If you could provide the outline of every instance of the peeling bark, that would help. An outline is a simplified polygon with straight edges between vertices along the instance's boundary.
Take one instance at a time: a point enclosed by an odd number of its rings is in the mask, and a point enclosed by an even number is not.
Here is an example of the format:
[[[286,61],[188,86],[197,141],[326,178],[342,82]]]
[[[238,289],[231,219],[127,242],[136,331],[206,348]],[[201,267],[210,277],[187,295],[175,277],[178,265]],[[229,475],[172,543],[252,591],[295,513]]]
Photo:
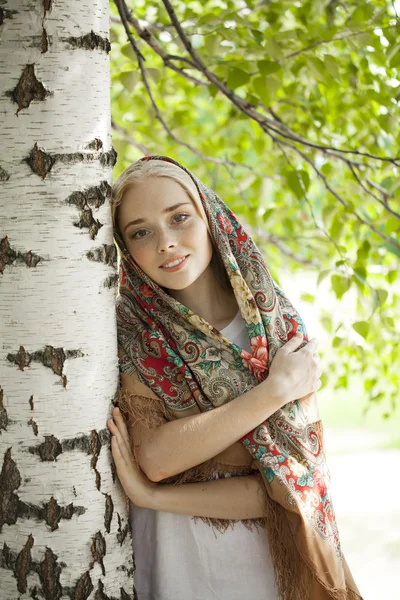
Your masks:
[[[26,593],[27,589],[27,576],[31,569],[32,563],[32,559],[30,550],[33,546],[34,542],[33,536],[30,534],[24,547],[18,555],[15,562],[14,574],[17,580],[17,588],[20,593]]]
[[[14,492],[21,486],[21,476],[16,464],[11,457],[11,447],[6,452],[4,457],[2,469],[0,476],[0,534],[4,524],[10,525],[16,523],[18,516],[18,510],[19,498]]]
[[[75,600],[87,600],[93,590],[93,584],[91,580],[89,572],[87,570],[81,577],[78,581],[75,588],[75,597],[74,595]]]
[[[62,586],[60,581],[62,569],[67,565],[59,560],[57,556],[50,548],[46,548],[43,560],[39,562],[32,559],[31,551],[35,541],[32,535],[29,535],[24,546],[18,554],[14,552],[4,543],[0,555],[0,568],[12,571],[16,580],[18,592],[28,594],[31,598],[39,600],[58,600],[62,597],[72,600],[87,600],[94,589],[90,574],[88,570],[81,575],[73,587]],[[126,592],[123,587],[120,587],[120,598],[113,596],[107,596],[104,592],[104,585],[99,578],[94,600],[138,600],[135,593],[133,597]],[[37,573],[41,583],[41,587],[34,586],[28,590],[28,577],[29,573]],[[101,541],[99,546],[96,546],[95,553],[104,556],[105,546]]]
[[[90,33],[83,36],[77,37],[70,37],[63,40],[70,44],[74,48],[82,48],[88,50],[96,50],[94,49],[102,50],[109,53],[111,49],[111,46],[109,40],[98,35],[92,30]]]
[[[62,348],[55,348],[51,346],[45,346],[45,350],[40,350],[30,353],[26,352],[24,347],[21,345],[19,351],[15,354],[10,353],[6,356],[8,361],[18,365],[19,369],[23,371],[25,367],[29,365],[31,361],[42,363],[45,367],[51,368],[55,374],[62,376],[63,367],[66,359],[75,358],[84,356],[80,350],[65,350]]]
[[[120,545],[122,545],[127,535],[130,528],[128,522],[123,528],[122,525],[122,520],[118,512],[117,514],[118,524],[118,528],[117,539]]]
[[[4,394],[2,389],[0,385],[0,432],[1,434],[1,429],[5,430],[7,429],[8,421],[8,415],[6,410],[4,407],[3,400]]]
[[[44,101],[48,94],[48,92],[40,81],[36,77],[34,68],[34,64],[28,64],[25,68],[17,85],[11,94],[13,101],[18,104],[17,116],[23,108],[28,108],[33,100]]]
[[[113,514],[114,508],[113,502],[111,497],[109,494],[105,494],[105,502],[104,523],[105,529],[107,533],[110,533],[110,528]]]
[[[118,286],[118,274],[114,274],[112,275],[111,275],[105,279],[103,285],[108,288],[110,289],[115,288]]]
[[[68,165],[79,163],[89,163],[98,160],[103,167],[111,167],[115,164],[117,155],[114,148],[107,152],[98,151],[85,153],[81,152],[62,154],[56,154],[52,155],[39,148],[36,142],[26,161],[34,173],[45,179],[50,172],[56,162]]]
[[[28,425],[31,425],[35,436],[38,436],[38,426],[36,422],[35,422],[32,417],[28,422]]]
[[[42,521],[46,523],[51,531],[57,530],[61,520],[70,520],[75,515],[79,516],[85,513],[87,509],[82,506],[76,506],[72,503],[65,506],[59,505],[56,499],[52,496],[49,501],[39,506],[22,502],[19,498],[18,517],[26,519],[34,519],[38,521]]]
[[[90,564],[90,569],[92,569],[95,562],[99,563],[102,569],[102,575],[105,576],[105,569],[103,559],[106,554],[106,542],[104,537],[99,530],[92,539],[91,552],[94,560]]]
[[[46,600],[59,600],[63,594],[61,583],[60,584],[61,566],[58,564],[57,557],[50,548],[46,547],[44,560],[42,562],[38,570],[39,577],[42,585],[42,591]]]
[[[48,50],[48,41],[47,32],[45,28],[42,29],[41,46],[41,52],[42,54],[47,52]]]
[[[10,265],[15,262],[19,263],[23,263],[29,267],[36,267],[39,262],[44,260],[39,256],[30,251],[23,253],[14,250],[10,245],[7,236],[6,236],[0,240],[0,273],[3,274],[6,265]]]
[[[86,255],[89,260],[103,263],[116,268],[117,264],[117,253],[116,248],[114,244],[103,244],[103,245],[90,250]]]

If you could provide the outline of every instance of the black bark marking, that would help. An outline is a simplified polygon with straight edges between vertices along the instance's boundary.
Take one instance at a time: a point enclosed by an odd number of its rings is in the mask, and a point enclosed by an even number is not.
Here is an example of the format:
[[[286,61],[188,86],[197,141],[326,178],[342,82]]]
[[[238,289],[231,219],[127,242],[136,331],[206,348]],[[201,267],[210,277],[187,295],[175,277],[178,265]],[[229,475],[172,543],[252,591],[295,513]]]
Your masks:
[[[109,276],[104,280],[103,286],[108,288],[111,289],[117,287],[119,279],[118,274],[114,274]]]
[[[51,155],[38,147],[36,142],[28,158],[25,159],[33,172],[45,179],[53,167],[55,163],[60,163],[68,165],[79,163],[90,163],[99,160],[100,164],[105,167],[113,167],[115,164],[117,155],[114,148],[107,152],[102,151],[80,152],[65,154],[57,154]]]
[[[94,138],[94,140],[88,143],[85,147],[86,149],[95,150],[99,150],[103,148],[103,142],[98,138]]]
[[[56,161],[54,157],[39,148],[36,142],[34,147],[26,161],[31,168],[34,173],[45,179],[49,172],[50,172]]]
[[[10,174],[1,167],[0,168],[0,181],[8,181],[10,177]]]
[[[42,30],[41,43],[41,53],[46,53],[48,50],[48,38],[46,29],[43,26]]]
[[[34,410],[34,405],[33,396],[32,394],[29,400],[30,408],[32,410]]]
[[[91,32],[83,36],[78,37],[74,37],[64,38],[63,40],[70,44],[74,48],[82,48],[88,50],[93,50],[98,49],[109,53],[111,49],[110,43],[108,39],[95,34],[92,29]]]
[[[15,18],[13,17],[19,13],[15,10],[6,9],[0,8],[0,25],[4,24],[3,23],[6,18],[10,19]]]
[[[137,594],[135,589],[134,594],[134,596],[133,597],[127,593],[124,589],[125,588],[120,588],[121,596],[120,595],[120,600],[137,600]]]
[[[4,394],[2,389],[0,385],[0,430],[2,429],[6,430],[8,425],[8,415],[6,410],[4,407],[3,400]]]
[[[39,576],[42,586],[42,592],[46,600],[59,600],[63,594],[62,587],[60,582],[61,566],[58,564],[57,557],[50,548],[46,548],[44,560],[40,563],[38,571]]]
[[[8,240],[8,236],[6,236],[0,240],[0,273],[2,274],[4,270],[6,265],[11,265],[15,262],[19,263],[23,263],[29,267],[36,267],[39,262],[43,259],[39,256],[35,254],[31,251],[24,253],[14,250],[10,245]]]
[[[56,461],[57,457],[62,453],[62,446],[59,440],[55,436],[52,435],[48,436],[44,436],[45,442],[37,446],[30,446],[28,449],[31,454],[38,454],[43,462],[47,462]]]
[[[12,525],[12,524],[16,523],[18,516],[18,509],[19,501],[18,497],[14,492],[21,486],[21,476],[16,464],[11,457],[11,447],[6,452],[4,457],[2,469],[0,476],[0,534],[4,524]]]
[[[92,560],[88,568],[92,569],[95,562],[99,563],[101,567],[103,578],[105,575],[105,569],[103,559],[106,554],[106,542],[104,537],[99,530],[92,538],[91,551],[93,558],[93,562]]]
[[[107,152],[102,154],[100,157],[100,162],[102,166],[106,166],[113,167],[115,164],[117,159],[117,155],[116,151],[112,148],[111,150]]]
[[[99,454],[101,450],[102,443],[100,438],[96,430],[92,430],[90,437],[90,449],[93,456],[91,460],[91,467],[95,470],[96,483],[96,487],[100,492],[101,481],[101,477],[100,473],[96,468]]]
[[[16,558],[14,554],[10,549],[4,541],[4,543],[3,548],[1,552],[0,559],[0,564],[1,568],[12,570],[14,569],[15,559]]]
[[[7,356],[7,360],[14,363],[18,365],[18,366],[21,371],[24,371],[24,368],[30,364],[31,360],[31,356],[25,350],[23,346],[22,347],[21,345],[19,351],[15,354],[11,354],[10,352]]]
[[[81,228],[88,228],[91,239],[95,239],[99,229],[103,226],[99,221],[94,218],[92,208],[99,209],[106,201],[111,199],[111,187],[108,182],[104,180],[100,184],[99,186],[92,186],[83,191],[78,191],[73,193],[66,199],[66,203],[75,205],[81,211],[80,214],[79,220],[74,222],[74,226]]]
[[[30,534],[24,547],[20,552],[16,558],[15,563],[14,574],[17,580],[17,588],[20,593],[26,593],[27,589],[27,576],[31,570],[32,564],[31,549],[34,544],[34,540],[31,534]]]
[[[38,436],[38,426],[36,422],[35,422],[32,417],[28,422],[28,425],[31,425],[35,436]]]
[[[106,201],[110,201],[112,189],[109,183],[105,179],[97,186],[92,186],[83,191],[74,192],[66,199],[65,203],[76,205],[78,209],[82,210],[90,206],[97,209],[103,205]]]
[[[43,0],[44,13],[44,17],[46,17],[46,12],[47,12],[51,11],[52,7],[52,0]]]
[[[101,246],[99,246],[87,252],[86,256],[90,261],[100,262],[113,267],[116,268],[117,262],[117,253],[116,248],[114,244],[104,244]]]
[[[89,572],[85,572],[80,578],[77,583],[75,587],[75,592],[74,597],[73,595],[74,600],[87,600],[93,590],[93,585],[90,576]]]
[[[86,509],[81,506],[76,506],[72,503],[65,506],[60,506],[53,496],[52,496],[48,502],[44,503],[39,506],[27,503],[22,501],[18,498],[18,518],[29,519],[45,522],[51,531],[53,531],[57,529],[61,520],[70,520],[74,514],[79,516],[85,513]]]
[[[31,361],[42,363],[45,367],[51,368],[56,375],[63,376],[62,371],[66,359],[80,357],[85,355],[79,350],[65,350],[62,348],[55,348],[51,346],[45,346],[45,350],[40,350],[30,353],[26,352],[23,346],[20,346],[18,353],[14,354],[10,353],[6,356],[8,361],[17,364],[22,372],[27,365],[29,365]]]
[[[105,506],[104,523],[105,529],[107,533],[110,533],[110,529],[113,515],[114,507],[112,499],[110,495],[109,494],[105,494]]]
[[[94,597],[94,600],[118,600],[114,598],[116,597],[111,597],[107,596],[104,592],[104,586],[101,580],[99,578],[98,582],[98,586]]]
[[[17,116],[23,108],[28,108],[33,100],[44,101],[48,94],[47,90],[45,89],[43,85],[36,77],[34,69],[34,64],[28,64],[23,71],[18,83],[14,90],[11,92],[11,96],[14,102],[18,104]]]
[[[96,237],[98,232],[103,225],[100,221],[94,219],[92,211],[89,207],[81,213],[79,221],[76,221],[72,224],[76,227],[81,228],[79,229],[86,228],[90,229],[89,230],[90,237],[93,241]]]
[[[122,547],[122,545],[128,533],[129,529],[129,524],[126,524],[123,528],[122,525],[122,520],[119,514],[120,513],[117,513],[118,525],[118,531],[116,536],[119,543]]]

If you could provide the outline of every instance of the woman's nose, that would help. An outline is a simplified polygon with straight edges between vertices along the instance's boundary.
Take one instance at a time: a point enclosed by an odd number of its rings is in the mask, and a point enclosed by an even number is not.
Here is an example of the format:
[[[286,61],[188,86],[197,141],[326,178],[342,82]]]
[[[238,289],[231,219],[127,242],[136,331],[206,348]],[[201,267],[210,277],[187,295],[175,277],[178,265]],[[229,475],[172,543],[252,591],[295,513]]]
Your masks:
[[[157,247],[157,252],[160,253],[164,253],[171,249],[175,248],[177,246],[177,242],[175,237],[172,232],[164,232],[159,235],[159,237]]]

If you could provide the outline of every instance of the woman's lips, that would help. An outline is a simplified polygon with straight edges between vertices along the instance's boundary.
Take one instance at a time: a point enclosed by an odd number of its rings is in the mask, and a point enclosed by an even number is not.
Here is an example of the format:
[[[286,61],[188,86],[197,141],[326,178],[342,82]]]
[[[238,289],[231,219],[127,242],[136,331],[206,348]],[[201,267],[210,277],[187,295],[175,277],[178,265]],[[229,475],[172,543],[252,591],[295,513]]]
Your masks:
[[[161,266],[160,268],[168,272],[174,272],[179,270],[185,266],[188,260],[189,256],[190,255],[187,255],[184,260],[177,265],[176,265],[172,267]]]

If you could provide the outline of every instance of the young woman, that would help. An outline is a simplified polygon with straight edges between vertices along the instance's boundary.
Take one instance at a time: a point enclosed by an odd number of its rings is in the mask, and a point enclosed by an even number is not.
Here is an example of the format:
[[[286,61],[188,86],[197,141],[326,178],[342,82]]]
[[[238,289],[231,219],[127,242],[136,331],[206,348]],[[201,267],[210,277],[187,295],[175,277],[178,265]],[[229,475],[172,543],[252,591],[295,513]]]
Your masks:
[[[320,387],[317,340],[308,342],[304,324],[286,296],[274,283],[254,242],[220,198],[182,165],[169,157],[148,155],[128,167],[114,183],[112,206],[114,233],[120,261],[117,321],[121,377],[121,398],[108,423],[112,436],[112,451],[118,475],[131,504],[133,548],[136,562],[135,583],[139,600],[240,600],[251,595],[258,600],[357,600],[361,598],[342,554],[331,499],[315,391]]]

